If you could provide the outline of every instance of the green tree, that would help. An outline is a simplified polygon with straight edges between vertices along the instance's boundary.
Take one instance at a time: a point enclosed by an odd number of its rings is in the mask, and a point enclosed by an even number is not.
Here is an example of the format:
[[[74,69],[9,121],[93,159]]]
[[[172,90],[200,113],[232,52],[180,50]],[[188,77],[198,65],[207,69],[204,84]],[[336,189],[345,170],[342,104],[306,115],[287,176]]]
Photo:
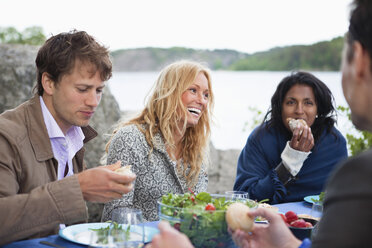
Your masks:
[[[361,131],[357,130],[354,128],[353,132],[357,132],[358,135],[354,135],[350,133],[350,132],[346,134],[347,142],[348,142],[348,146],[352,156],[354,156],[367,149],[371,147],[372,147],[372,133],[371,133],[367,131]],[[351,122],[351,113],[349,108],[348,107],[338,106],[337,109],[341,112],[347,115],[348,118]]]
[[[39,45],[43,44],[45,42],[46,38],[41,27],[36,26],[32,26],[25,29],[24,31],[20,32],[15,28],[13,27],[8,27],[4,28],[0,27],[0,43],[9,44],[20,44]]]

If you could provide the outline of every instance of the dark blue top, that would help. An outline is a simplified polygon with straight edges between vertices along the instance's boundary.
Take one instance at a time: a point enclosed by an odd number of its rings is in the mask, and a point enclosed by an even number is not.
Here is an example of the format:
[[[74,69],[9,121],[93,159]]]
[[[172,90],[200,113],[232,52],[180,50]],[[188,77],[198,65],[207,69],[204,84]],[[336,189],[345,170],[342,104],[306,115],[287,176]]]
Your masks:
[[[234,186],[234,190],[244,191],[248,192],[251,199],[260,200],[269,199],[271,204],[275,204],[284,202],[301,201],[306,196],[319,194],[323,189],[330,172],[338,162],[347,158],[347,153],[346,140],[334,126],[331,132],[324,131],[312,149],[311,153],[305,161],[300,171],[297,175],[298,179],[290,182],[285,186],[280,181],[274,169],[281,161],[281,154],[285,147],[288,140],[281,132],[274,128],[270,129],[260,126],[253,131],[248,138],[247,142],[239,157],[237,169],[237,174]]]

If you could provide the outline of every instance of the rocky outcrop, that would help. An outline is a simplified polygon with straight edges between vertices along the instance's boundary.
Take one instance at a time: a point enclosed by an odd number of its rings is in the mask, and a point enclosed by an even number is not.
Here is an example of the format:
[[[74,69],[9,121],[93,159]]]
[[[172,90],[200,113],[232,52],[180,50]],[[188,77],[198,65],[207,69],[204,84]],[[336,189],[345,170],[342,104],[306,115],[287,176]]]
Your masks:
[[[0,44],[0,83],[2,90],[0,93],[0,114],[4,111],[15,107],[28,99],[33,95],[32,89],[36,81],[36,70],[34,61],[37,53],[38,47],[21,45],[8,45]],[[95,128],[99,133],[98,137],[91,142],[86,146],[85,158],[88,168],[98,166],[101,158],[104,154],[105,146],[109,138],[113,126],[122,116],[117,102],[111,93],[108,88],[106,88],[99,106],[91,122],[91,126]],[[232,189],[236,171],[237,158],[239,154],[239,150],[216,150],[211,143],[210,147],[211,151],[211,165],[209,169],[209,184],[208,191],[212,193],[221,193]],[[89,212],[89,221],[94,222],[100,221],[103,205],[95,203],[87,203]]]

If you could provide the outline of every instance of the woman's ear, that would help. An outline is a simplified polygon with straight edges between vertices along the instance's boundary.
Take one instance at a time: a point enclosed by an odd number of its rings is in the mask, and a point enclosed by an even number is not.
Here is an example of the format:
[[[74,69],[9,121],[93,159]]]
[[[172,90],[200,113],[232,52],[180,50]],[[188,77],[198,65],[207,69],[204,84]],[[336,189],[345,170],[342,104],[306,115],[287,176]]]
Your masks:
[[[55,86],[55,85],[54,81],[53,81],[48,73],[44,72],[42,75],[42,77],[41,81],[44,91],[45,94],[49,95],[53,95],[54,90]]]

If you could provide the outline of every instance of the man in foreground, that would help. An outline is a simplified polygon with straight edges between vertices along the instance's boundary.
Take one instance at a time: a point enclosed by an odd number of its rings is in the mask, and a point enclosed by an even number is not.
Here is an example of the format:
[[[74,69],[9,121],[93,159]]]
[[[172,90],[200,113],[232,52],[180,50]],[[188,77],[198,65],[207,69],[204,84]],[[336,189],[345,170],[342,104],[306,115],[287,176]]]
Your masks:
[[[269,221],[269,225],[256,224],[253,232],[248,234],[238,230],[233,234],[233,238],[240,247],[328,247],[371,247],[372,219],[372,149],[350,159],[340,165],[330,178],[326,188],[323,217],[319,223],[317,233],[312,242],[306,239],[302,242],[294,237],[278,214],[274,213],[267,209],[259,208],[250,212],[251,216],[263,216]],[[342,71],[342,83],[344,95],[351,109],[353,123],[360,130],[372,131],[372,0],[354,0],[351,13],[349,30],[346,36],[343,58]],[[160,235],[155,237],[151,247],[159,247],[166,248],[168,237],[172,237],[174,244],[183,239],[182,235],[175,235],[169,226],[163,226]]]
[[[84,150],[83,145],[98,135],[88,124],[100,101],[105,83],[112,75],[112,66],[107,49],[101,45],[92,37],[84,32],[72,31],[53,36],[41,47],[36,58],[37,74],[37,84],[35,88],[37,92],[33,98],[12,110],[5,111],[0,117],[0,245],[16,240],[41,237],[57,233],[61,224],[70,224],[87,221],[87,212],[85,201],[104,202],[119,198],[133,188],[134,175],[119,175],[113,171],[120,167],[120,162],[83,171],[85,167],[83,162]]]

